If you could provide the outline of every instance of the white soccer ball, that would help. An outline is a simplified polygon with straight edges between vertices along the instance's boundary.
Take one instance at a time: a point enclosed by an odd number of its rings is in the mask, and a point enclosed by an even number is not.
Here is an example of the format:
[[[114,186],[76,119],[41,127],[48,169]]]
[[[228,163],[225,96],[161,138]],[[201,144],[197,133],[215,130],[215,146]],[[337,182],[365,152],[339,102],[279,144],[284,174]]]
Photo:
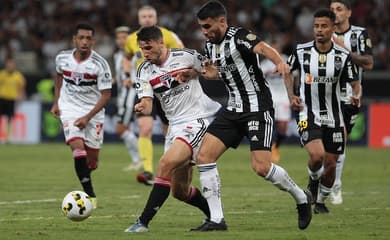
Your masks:
[[[72,191],[67,194],[64,198],[62,204],[62,211],[64,215],[68,218],[73,221],[81,221],[87,218],[91,215],[93,208],[92,202],[91,201],[89,195],[82,191]]]

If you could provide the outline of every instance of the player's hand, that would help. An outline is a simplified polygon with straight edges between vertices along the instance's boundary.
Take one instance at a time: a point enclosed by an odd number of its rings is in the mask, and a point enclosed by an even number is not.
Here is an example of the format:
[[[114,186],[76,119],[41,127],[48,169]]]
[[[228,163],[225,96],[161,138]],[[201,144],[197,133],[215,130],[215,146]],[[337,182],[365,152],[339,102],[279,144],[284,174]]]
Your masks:
[[[294,95],[290,97],[291,108],[295,111],[301,111],[303,108],[302,102],[300,97],[299,97],[295,95]]]
[[[78,127],[80,130],[84,129],[87,125],[89,121],[89,118],[85,116],[83,117],[82,117],[78,119],[74,122],[74,126]]]
[[[58,117],[56,118],[60,117],[60,111],[57,103],[54,103],[50,111],[51,112],[53,116]]]
[[[191,79],[196,77],[198,74],[198,73],[195,69],[191,68],[186,68],[188,69],[183,69],[175,71],[172,73],[171,74],[174,79],[180,83],[183,83]]]
[[[277,64],[274,70],[274,73],[280,73],[283,78],[288,74],[290,74],[290,69],[288,64],[283,62],[279,62],[281,63]]]
[[[208,60],[209,61],[204,61],[202,64],[202,68],[201,73],[204,78],[209,79],[219,79],[218,68],[215,62]]]
[[[352,96],[351,97],[351,103],[352,105],[358,107],[359,109],[361,105],[361,101],[360,97]]]
[[[133,83],[130,78],[127,78],[122,81],[124,87],[129,88],[133,87]]]

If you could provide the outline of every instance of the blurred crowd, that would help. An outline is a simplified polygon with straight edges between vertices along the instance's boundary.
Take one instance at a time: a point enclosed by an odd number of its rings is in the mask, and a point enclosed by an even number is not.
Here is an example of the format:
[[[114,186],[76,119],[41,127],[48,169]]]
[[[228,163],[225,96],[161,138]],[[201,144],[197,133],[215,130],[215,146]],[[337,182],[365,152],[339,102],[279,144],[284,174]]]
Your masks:
[[[145,3],[154,6],[158,11],[160,25],[176,32],[187,47],[201,50],[205,41],[196,22],[195,13],[206,0],[189,0],[185,1],[171,0],[117,0],[113,1],[103,0],[0,0],[0,65],[3,66],[6,57],[10,55],[32,54],[35,63],[43,73],[50,75],[54,74],[54,57],[60,50],[72,47],[71,39],[73,27],[79,22],[90,22],[96,29],[96,43],[95,50],[105,57],[110,60],[115,50],[114,31],[115,27],[122,25],[127,25],[133,30],[138,29],[137,14],[137,9]],[[277,40],[282,44],[284,53],[289,54],[297,43],[308,41],[312,39],[312,14],[318,7],[329,7],[328,1],[318,0],[222,0],[229,13],[228,17],[230,25],[245,26],[266,40]],[[372,40],[376,70],[390,70],[390,27],[389,23],[390,9],[390,1],[382,0],[354,0],[352,11],[352,24],[366,27]]]

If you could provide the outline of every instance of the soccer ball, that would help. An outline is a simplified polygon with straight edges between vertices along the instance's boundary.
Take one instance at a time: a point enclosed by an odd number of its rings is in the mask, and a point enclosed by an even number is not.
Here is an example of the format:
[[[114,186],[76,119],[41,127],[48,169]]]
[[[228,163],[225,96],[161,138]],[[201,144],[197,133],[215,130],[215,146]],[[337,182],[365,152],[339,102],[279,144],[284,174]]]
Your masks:
[[[93,208],[92,202],[91,201],[89,195],[82,191],[72,191],[67,194],[64,198],[62,204],[62,211],[64,215],[68,218],[73,221],[81,221],[87,218],[91,215]]]

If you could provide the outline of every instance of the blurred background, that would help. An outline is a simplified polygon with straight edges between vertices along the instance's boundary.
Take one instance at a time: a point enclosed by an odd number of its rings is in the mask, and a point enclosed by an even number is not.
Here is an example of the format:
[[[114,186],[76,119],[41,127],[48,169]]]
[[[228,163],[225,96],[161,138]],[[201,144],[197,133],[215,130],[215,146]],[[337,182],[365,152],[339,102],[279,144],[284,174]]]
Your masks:
[[[187,47],[202,51],[205,40],[196,22],[195,13],[206,0],[189,0],[185,1],[165,0],[117,0],[113,1],[103,0],[0,0],[0,67],[3,68],[7,56],[13,56],[16,61],[17,68],[22,72],[26,80],[26,92],[24,100],[18,107],[15,125],[21,124],[11,142],[33,143],[43,141],[62,140],[58,122],[52,119],[47,111],[51,105],[52,97],[50,93],[52,80],[55,75],[54,58],[59,51],[73,47],[71,41],[72,31],[77,22],[89,22],[95,27],[97,41],[94,49],[112,64],[112,58],[115,51],[114,30],[117,26],[126,25],[133,31],[138,29],[137,9],[146,3],[157,8],[160,25],[176,32]],[[373,71],[365,73],[363,108],[362,115],[363,120],[361,128],[352,141],[361,144],[367,144],[374,147],[390,147],[390,127],[376,121],[390,118],[390,27],[389,23],[390,9],[390,0],[354,0],[352,4],[352,13],[351,24],[366,27],[372,42],[375,65]],[[223,1],[228,11],[229,24],[247,27],[267,41],[276,40],[281,44],[283,53],[289,55],[297,43],[309,41],[313,38],[312,27],[312,17],[315,10],[321,7],[329,7],[329,2],[321,0],[237,0]],[[223,97],[223,93],[212,85],[205,83],[207,93],[218,99]],[[115,135],[111,136],[110,118],[107,118],[107,140],[115,140]],[[378,144],[371,144],[371,135],[376,131],[385,135],[377,137]],[[111,105],[107,109],[108,116],[115,112]],[[374,114],[377,107],[379,118]],[[29,139],[31,134],[36,137]],[[115,104],[115,97],[111,103]],[[31,119],[33,114],[36,120]],[[290,134],[294,135],[295,129]]]

